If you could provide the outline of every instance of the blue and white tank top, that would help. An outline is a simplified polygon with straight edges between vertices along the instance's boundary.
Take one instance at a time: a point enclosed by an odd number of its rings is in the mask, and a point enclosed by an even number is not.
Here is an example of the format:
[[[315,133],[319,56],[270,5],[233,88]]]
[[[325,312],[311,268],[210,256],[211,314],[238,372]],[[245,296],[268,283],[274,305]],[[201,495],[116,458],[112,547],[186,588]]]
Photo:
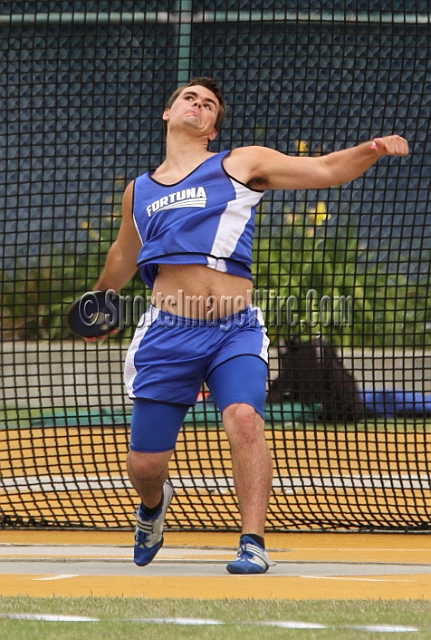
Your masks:
[[[178,183],[171,185],[161,184],[151,177],[151,171],[135,179],[133,201],[133,218],[143,245],[138,255],[138,265],[143,281],[152,289],[160,264],[202,264],[219,271],[252,279],[251,272],[255,209],[263,195],[262,191],[253,190],[229,176],[221,164],[230,151],[224,151],[208,158],[190,174]]]

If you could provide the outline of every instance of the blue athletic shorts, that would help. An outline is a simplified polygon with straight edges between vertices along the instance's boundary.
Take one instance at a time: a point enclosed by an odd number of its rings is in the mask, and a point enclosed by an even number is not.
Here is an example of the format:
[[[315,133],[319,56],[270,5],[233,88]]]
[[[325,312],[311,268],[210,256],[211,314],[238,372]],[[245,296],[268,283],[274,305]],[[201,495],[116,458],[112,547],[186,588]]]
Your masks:
[[[243,402],[251,405],[263,417],[265,400],[269,341],[259,308],[250,306],[242,312],[229,317],[212,321],[179,317],[151,307],[144,315],[135,333],[126,358],[124,378],[129,397],[136,399],[132,420],[131,448],[140,451],[163,451],[173,447],[180,427],[189,407],[195,403],[203,381],[206,381],[219,410],[223,411],[229,404]],[[155,405],[160,403],[173,406],[169,412]],[[163,426],[164,421],[175,427]]]

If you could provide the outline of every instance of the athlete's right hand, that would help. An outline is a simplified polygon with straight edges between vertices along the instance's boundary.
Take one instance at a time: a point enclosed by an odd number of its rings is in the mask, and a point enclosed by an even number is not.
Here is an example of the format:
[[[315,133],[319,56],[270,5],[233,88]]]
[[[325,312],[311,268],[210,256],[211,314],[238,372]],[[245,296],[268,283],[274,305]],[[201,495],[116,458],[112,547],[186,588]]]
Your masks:
[[[409,151],[408,142],[403,138],[397,135],[390,135],[383,137],[379,138],[375,138],[373,141],[372,147],[375,151],[379,157],[387,155],[400,156],[404,156],[408,155]]]

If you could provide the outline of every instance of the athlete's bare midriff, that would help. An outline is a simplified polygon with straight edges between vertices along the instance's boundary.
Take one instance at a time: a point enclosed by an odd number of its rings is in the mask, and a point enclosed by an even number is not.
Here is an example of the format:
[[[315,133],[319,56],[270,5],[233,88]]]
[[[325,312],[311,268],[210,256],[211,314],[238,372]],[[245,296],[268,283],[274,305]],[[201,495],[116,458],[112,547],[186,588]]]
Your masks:
[[[155,280],[152,297],[152,304],[160,309],[179,316],[207,319],[212,318],[222,318],[245,309],[252,302],[252,283],[249,279],[217,271],[204,265],[165,265],[161,264],[159,268],[159,272]]]

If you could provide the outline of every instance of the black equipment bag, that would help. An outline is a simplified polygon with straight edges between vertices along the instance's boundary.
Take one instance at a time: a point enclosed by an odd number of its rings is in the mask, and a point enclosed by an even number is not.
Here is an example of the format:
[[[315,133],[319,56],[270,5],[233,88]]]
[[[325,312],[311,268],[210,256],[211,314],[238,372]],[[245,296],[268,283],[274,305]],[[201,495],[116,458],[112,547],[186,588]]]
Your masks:
[[[280,403],[291,401],[310,406],[321,405],[322,410],[320,415],[316,415],[316,419],[326,423],[355,423],[365,419],[365,408],[362,395],[352,374],[345,368],[334,347],[323,336],[319,335],[311,340],[303,341],[297,336],[288,342],[282,343],[279,348],[279,376],[271,382],[267,396],[267,402]]]

